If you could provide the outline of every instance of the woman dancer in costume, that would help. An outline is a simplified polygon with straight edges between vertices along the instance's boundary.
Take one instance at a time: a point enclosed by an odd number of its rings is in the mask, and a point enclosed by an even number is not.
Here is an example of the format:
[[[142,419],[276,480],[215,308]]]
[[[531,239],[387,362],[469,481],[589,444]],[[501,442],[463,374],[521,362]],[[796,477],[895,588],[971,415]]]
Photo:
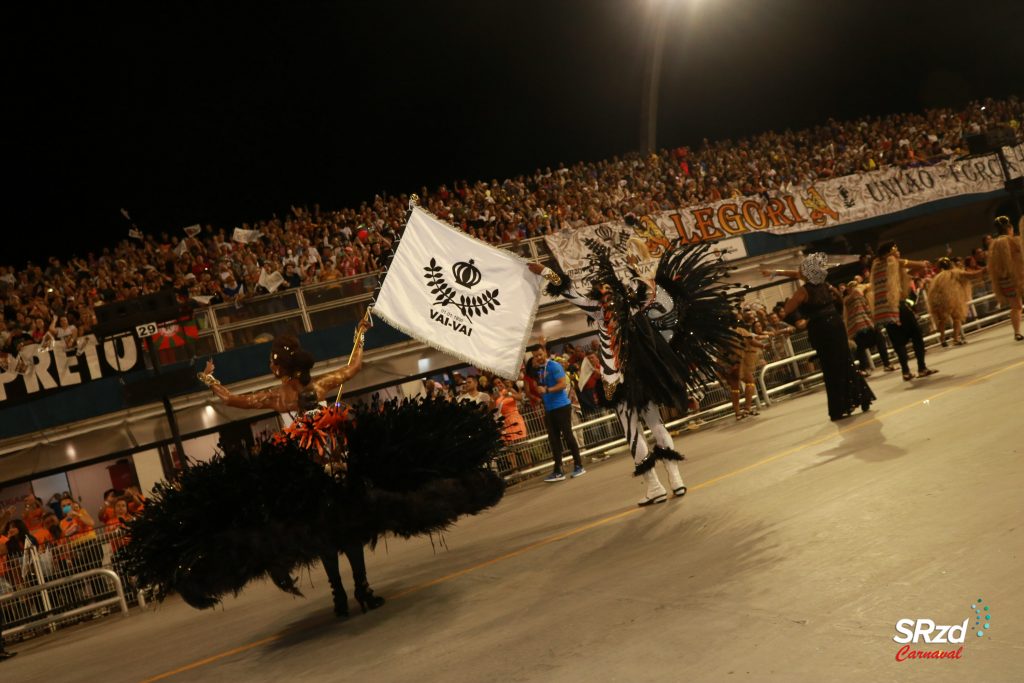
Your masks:
[[[757,365],[758,355],[763,347],[752,332],[746,328],[741,316],[737,311],[734,325],[732,329],[737,337],[735,344],[730,347],[726,356],[720,357],[717,373],[720,384],[728,386],[735,419],[739,421],[759,414],[755,401],[756,387],[753,375]],[[741,395],[744,401],[741,405]]]
[[[160,599],[176,591],[194,608],[214,607],[225,593],[238,593],[251,581],[268,575],[282,591],[297,593],[291,570],[322,561],[333,586],[335,614],[347,616],[348,606],[337,568],[337,552],[345,552],[352,565],[357,598],[365,612],[384,602],[371,591],[365,577],[362,546],[388,533],[404,537],[441,532],[463,514],[473,514],[496,504],[502,497],[505,483],[489,466],[501,447],[500,429],[489,413],[441,399],[391,401],[372,407],[342,407],[338,399],[327,409],[315,409],[319,401],[360,370],[364,323],[359,326],[349,366],[317,378],[309,377],[312,360],[293,339],[278,339],[271,357],[271,369],[281,380],[281,386],[247,395],[235,396],[207,372],[201,378],[229,405],[300,411],[291,426],[251,449],[242,444],[223,444],[224,453],[185,469],[175,483],[157,483],[152,500],[128,528],[132,540],[123,552],[129,570]]]
[[[280,384],[270,389],[242,394],[234,394],[212,376],[215,368],[213,361],[209,360],[200,378],[224,404],[232,407],[255,409],[272,409],[279,413],[293,413],[295,417],[317,409],[321,402],[333,397],[335,391],[361,370],[365,332],[369,325],[369,317],[364,317],[357,326],[354,345],[347,366],[312,379],[310,372],[314,364],[313,356],[301,348],[298,339],[290,335],[278,336],[272,344],[269,366],[272,374],[280,380]],[[355,598],[364,612],[382,606],[384,599],[374,594],[367,579],[363,542],[352,540],[339,549],[348,557],[353,577]],[[348,616],[347,597],[342,584],[336,554],[322,556],[322,562],[334,595],[335,613],[339,616]],[[286,573],[271,573],[272,580],[282,590],[298,594],[295,580]]]
[[[923,337],[915,315],[907,299],[910,288],[910,280],[907,269],[925,270],[929,264],[925,261],[913,261],[901,258],[895,242],[889,241],[881,244],[871,268],[870,279],[873,304],[873,321],[876,326],[885,326],[901,366],[904,381],[911,381],[915,376],[910,370],[906,345],[908,341],[912,342],[918,366],[918,377],[926,377],[939,371],[926,367]]]
[[[531,270],[552,280],[547,293],[562,296],[582,309],[598,330],[602,386],[601,399],[617,413],[633,457],[634,475],[643,477],[643,494],[637,504],[642,507],[667,501],[667,493],[654,468],[657,461],[662,460],[674,495],[681,498],[687,491],[677,464],[682,460],[663,422],[658,406],[674,406],[685,414],[688,408],[688,384],[696,387],[703,380],[712,380],[716,367],[714,358],[735,341],[730,327],[735,300],[718,281],[727,270],[720,256],[708,259],[709,245],[669,249],[660,259],[653,288],[638,278],[635,290],[619,280],[606,247],[591,241],[590,293],[582,295],[565,276],[547,271],[538,264],[531,264]],[[643,434],[643,423],[651,430],[656,446],[650,450]]]
[[[744,343],[742,339],[741,327],[737,317],[737,323],[733,330],[737,336],[736,342],[727,350],[726,354],[719,357],[718,378],[721,385],[729,389],[731,403],[736,421],[744,420],[748,415],[741,407],[741,389],[740,370],[744,347]]]
[[[759,411],[757,401],[756,385],[754,376],[758,367],[764,363],[763,354],[766,338],[756,333],[743,322],[741,327],[736,330],[743,339],[743,346],[742,355],[739,365],[738,376],[743,385],[744,401],[744,411],[743,416],[759,416]]]
[[[966,344],[962,331],[962,325],[967,316],[968,304],[972,297],[972,278],[984,274],[983,270],[967,270],[956,267],[948,257],[941,257],[937,263],[940,271],[929,283],[927,293],[927,302],[931,319],[939,333],[941,346],[947,347],[946,334],[947,325],[952,322],[954,346]]]
[[[826,282],[827,258],[822,252],[806,256],[800,267],[800,275],[805,282],[786,303],[784,315],[788,316],[799,308],[802,316],[808,320],[808,338],[817,353],[822,370],[826,389],[829,416],[832,421],[837,421],[852,414],[857,405],[866,412],[875,398],[862,375],[855,369],[850,355],[845,326],[836,304],[836,297],[831,286]]]
[[[1011,324],[1016,342],[1024,339],[1021,333],[1021,319],[1022,299],[1021,294],[1024,289],[1024,257],[1019,239],[1013,235],[1013,227],[1008,217],[1000,215],[995,218],[994,223],[1000,234],[992,242],[989,248],[987,266],[993,286],[993,292],[1000,305],[1009,307]]]

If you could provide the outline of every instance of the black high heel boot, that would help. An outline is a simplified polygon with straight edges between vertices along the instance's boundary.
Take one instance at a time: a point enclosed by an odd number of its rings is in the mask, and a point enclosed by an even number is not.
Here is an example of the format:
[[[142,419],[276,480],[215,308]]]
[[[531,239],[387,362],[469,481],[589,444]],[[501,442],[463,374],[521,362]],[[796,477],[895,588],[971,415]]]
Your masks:
[[[367,582],[359,583],[355,588],[354,595],[356,600],[359,604],[363,613],[378,608],[384,604],[385,599],[375,595]]]
[[[332,589],[334,612],[336,617],[343,619],[349,617],[348,600],[347,595],[344,589],[340,586],[336,589]]]
[[[332,591],[334,613],[339,618],[346,618],[349,616],[348,605],[348,598],[341,579],[336,551],[327,551],[321,554],[321,561],[328,578]]]

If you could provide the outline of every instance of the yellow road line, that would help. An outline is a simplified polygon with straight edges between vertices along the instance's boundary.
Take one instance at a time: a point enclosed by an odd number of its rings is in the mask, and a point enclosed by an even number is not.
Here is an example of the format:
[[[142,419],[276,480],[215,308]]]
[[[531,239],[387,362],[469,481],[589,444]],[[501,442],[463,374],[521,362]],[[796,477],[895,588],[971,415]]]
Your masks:
[[[273,642],[283,637],[283,633],[279,633],[271,636],[233,649],[192,663],[164,673],[145,679],[141,683],[149,683],[165,679],[178,674],[204,666],[230,656],[241,653],[268,643]]]
[[[1024,365],[1023,360],[995,371],[954,385],[922,399],[917,399],[900,407],[880,413],[870,419],[840,429],[836,432],[798,445],[738,469],[689,487],[688,491],[705,488],[753,469],[796,453],[807,448],[835,439],[839,435],[858,429],[942,396]],[[389,600],[398,599],[425,589],[460,577],[551,544],[642,512],[643,508],[633,507],[578,527],[547,537],[518,549],[421,584],[413,586],[388,597]],[[223,659],[280,639],[284,636],[282,632],[143,680],[139,683],[152,683]]]

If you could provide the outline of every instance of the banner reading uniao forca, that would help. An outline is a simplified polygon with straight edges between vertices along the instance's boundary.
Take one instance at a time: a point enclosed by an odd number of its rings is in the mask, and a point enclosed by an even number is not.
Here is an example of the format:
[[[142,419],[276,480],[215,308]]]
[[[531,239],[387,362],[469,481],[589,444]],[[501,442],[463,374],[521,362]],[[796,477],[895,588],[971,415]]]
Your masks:
[[[850,175],[816,183],[802,190],[780,193],[769,197],[747,196],[643,216],[634,227],[615,222],[558,232],[544,238],[563,269],[576,281],[585,270],[589,251],[585,241],[592,239],[610,246],[635,263],[639,270],[650,269],[670,243],[677,238],[689,243],[729,239],[756,232],[783,234],[828,228],[895,213],[913,207],[951,197],[992,192],[1003,188],[1005,180],[997,155],[991,154],[958,161],[945,161],[928,166],[886,169]],[[1010,178],[1019,177],[1024,169],[1024,145],[1003,149],[1009,163]]]
[[[523,360],[523,350],[530,334],[540,295],[540,279],[528,270],[526,262],[514,253],[485,244],[446,224],[417,207],[412,211],[374,307],[374,312],[397,329],[453,356],[506,377],[517,377]]]

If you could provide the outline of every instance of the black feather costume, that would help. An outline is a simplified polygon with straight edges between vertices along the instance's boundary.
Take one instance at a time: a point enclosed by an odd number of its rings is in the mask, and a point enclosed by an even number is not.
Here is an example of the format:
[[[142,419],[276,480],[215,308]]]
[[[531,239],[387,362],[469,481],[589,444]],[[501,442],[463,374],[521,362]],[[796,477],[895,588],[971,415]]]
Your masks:
[[[590,314],[591,320],[601,317],[609,339],[601,343],[611,347],[609,354],[602,353],[602,376],[612,376],[621,371],[622,379],[614,393],[605,397],[608,408],[623,400],[630,408],[639,409],[650,403],[687,410],[687,394],[714,378],[715,356],[724,353],[735,338],[733,313],[738,297],[719,281],[729,270],[719,254],[712,256],[709,245],[681,245],[678,241],[660,259],[655,279],[656,290],[651,298],[648,284],[629,267],[635,288],[626,285],[618,277],[607,246],[592,240],[586,243],[591,251],[587,280],[593,284],[584,304],[572,291],[567,277],[561,273],[562,285],[548,285],[548,294],[566,296]]]
[[[727,358],[740,339],[734,329],[737,307],[743,291],[721,282],[730,269],[720,253],[713,252],[711,243],[681,246],[678,241],[660,259],[655,277],[656,285],[671,298],[673,307],[651,321],[655,327],[669,336],[671,347],[688,368],[691,387],[716,380],[717,358]]]
[[[254,452],[234,447],[184,471],[176,484],[159,483],[143,513],[129,524],[130,544],[121,552],[130,572],[160,600],[175,591],[195,608],[213,607],[226,594],[240,592],[248,582],[265,576],[280,577],[350,544],[373,544],[385,533],[405,537],[442,531],[462,515],[477,513],[500,502],[505,483],[488,465],[502,447],[500,425],[486,412],[474,406],[422,399],[388,402],[381,408],[350,409],[349,419],[337,422],[337,443],[343,444],[342,455],[330,454],[336,475],[328,474],[316,449],[304,447],[300,439],[275,437],[260,443]]]

